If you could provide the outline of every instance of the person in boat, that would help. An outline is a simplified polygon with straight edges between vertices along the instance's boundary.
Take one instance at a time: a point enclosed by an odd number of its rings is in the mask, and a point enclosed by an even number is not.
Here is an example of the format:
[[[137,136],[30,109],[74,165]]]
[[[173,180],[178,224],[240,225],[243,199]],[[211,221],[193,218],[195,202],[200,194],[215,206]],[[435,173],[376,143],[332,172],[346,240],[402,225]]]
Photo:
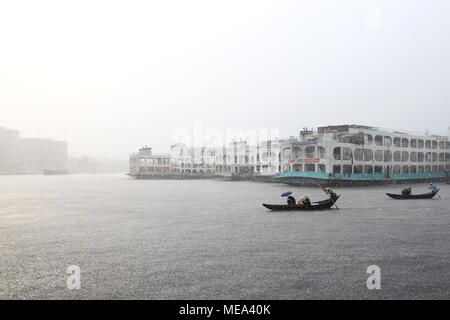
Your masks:
[[[287,197],[287,204],[290,206],[295,206],[296,204],[296,199],[291,195]]]
[[[430,183],[430,189],[434,192],[438,191],[438,189],[437,185],[433,184],[435,183]]]
[[[413,188],[410,187],[403,189],[401,192],[402,195],[405,196],[411,195],[412,189]]]
[[[311,202],[308,195],[305,195],[300,199],[298,204],[299,204],[309,207],[311,206]]]
[[[328,194],[330,198],[336,198],[337,196],[337,195],[334,191],[329,188],[326,188],[325,190],[327,194]]]

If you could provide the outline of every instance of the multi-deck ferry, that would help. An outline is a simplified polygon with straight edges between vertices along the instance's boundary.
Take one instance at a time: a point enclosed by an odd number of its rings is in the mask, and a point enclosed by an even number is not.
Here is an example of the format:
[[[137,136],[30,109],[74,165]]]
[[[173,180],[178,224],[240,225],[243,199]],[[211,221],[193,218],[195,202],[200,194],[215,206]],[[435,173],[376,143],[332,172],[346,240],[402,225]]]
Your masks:
[[[299,138],[284,142],[282,151],[284,159],[289,158],[285,164],[280,176],[281,181],[289,183],[315,183],[337,185],[369,184],[384,183],[397,183],[419,181],[436,181],[445,179],[445,171],[450,169],[450,146],[448,137],[432,135],[415,135],[402,132],[384,130],[372,127],[357,125],[334,126],[320,127],[315,131],[303,131]]]
[[[419,135],[359,125],[322,126],[314,130],[303,129],[296,137],[259,142],[255,145],[250,145],[245,141],[233,142],[221,148],[201,147],[191,147],[181,144],[172,145],[170,155],[153,155],[150,148],[144,148],[130,156],[130,175],[136,178],[199,178],[224,177],[234,180],[248,179],[295,184],[348,185],[378,184],[444,180],[450,167],[450,145],[448,137],[427,134]]]

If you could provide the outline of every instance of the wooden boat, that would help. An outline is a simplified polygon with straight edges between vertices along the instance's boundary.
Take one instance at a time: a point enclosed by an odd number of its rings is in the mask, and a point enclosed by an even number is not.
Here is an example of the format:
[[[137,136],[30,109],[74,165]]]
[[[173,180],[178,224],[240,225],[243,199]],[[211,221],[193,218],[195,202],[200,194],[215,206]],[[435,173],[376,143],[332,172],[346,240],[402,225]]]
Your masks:
[[[395,194],[387,193],[385,194],[394,199],[404,200],[411,199],[430,199],[432,198],[438,193],[439,189],[438,190],[423,194],[413,194],[407,195]]]
[[[298,204],[294,206],[275,204],[263,204],[263,206],[273,211],[308,211],[321,210],[330,209],[340,197],[340,194],[336,197],[325,200],[311,203],[311,206],[299,205]]]

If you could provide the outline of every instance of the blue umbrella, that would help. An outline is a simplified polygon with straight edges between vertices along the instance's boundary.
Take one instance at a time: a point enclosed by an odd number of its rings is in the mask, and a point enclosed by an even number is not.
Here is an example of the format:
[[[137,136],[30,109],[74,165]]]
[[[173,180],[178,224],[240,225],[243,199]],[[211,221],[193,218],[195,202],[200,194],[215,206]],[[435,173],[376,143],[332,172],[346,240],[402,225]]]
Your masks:
[[[293,192],[289,191],[287,192],[283,192],[285,193],[281,194],[281,198],[284,198],[289,196],[293,194]]]

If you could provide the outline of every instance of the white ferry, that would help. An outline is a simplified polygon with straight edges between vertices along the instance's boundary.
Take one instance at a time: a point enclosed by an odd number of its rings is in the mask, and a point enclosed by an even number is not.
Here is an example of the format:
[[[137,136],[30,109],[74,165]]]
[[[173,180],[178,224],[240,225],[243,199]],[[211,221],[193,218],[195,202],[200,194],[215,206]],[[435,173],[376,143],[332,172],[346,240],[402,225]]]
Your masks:
[[[314,183],[334,185],[374,184],[379,183],[400,183],[416,181],[436,181],[443,180],[446,175],[446,170],[450,169],[450,145],[448,137],[432,135],[414,135],[402,132],[389,131],[378,128],[359,125],[340,125],[334,126],[319,127],[316,131],[310,130],[304,130],[297,139],[293,138],[283,143],[282,151],[283,165],[283,171],[280,175],[281,181],[296,184]]]
[[[189,147],[184,144],[171,145],[170,154],[157,155],[152,153],[151,148],[145,147],[130,155],[130,175],[136,178],[209,178],[219,177],[234,180],[257,180],[295,184],[352,185],[398,183],[422,181],[440,181],[445,179],[450,169],[450,145],[448,137],[433,135],[419,135],[359,125],[322,126],[314,130],[303,129],[297,137],[264,141],[251,145],[246,141],[235,141],[221,148],[203,147]]]

